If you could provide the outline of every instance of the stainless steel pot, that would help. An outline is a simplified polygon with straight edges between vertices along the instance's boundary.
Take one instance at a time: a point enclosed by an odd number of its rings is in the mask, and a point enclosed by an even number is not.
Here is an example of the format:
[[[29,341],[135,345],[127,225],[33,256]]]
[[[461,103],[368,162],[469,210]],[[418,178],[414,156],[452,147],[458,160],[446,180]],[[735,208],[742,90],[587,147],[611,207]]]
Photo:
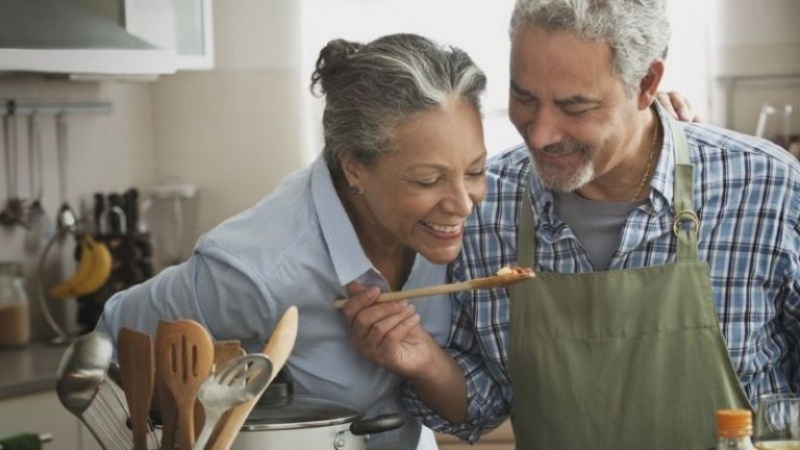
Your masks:
[[[362,412],[357,409],[334,402],[302,396],[292,396],[285,398],[271,399],[259,402],[252,411],[231,447],[232,450],[253,450],[274,449],[311,450],[325,449],[346,450],[366,450],[366,442],[369,435],[398,428],[403,425],[403,418],[397,414],[389,414],[365,419]]]

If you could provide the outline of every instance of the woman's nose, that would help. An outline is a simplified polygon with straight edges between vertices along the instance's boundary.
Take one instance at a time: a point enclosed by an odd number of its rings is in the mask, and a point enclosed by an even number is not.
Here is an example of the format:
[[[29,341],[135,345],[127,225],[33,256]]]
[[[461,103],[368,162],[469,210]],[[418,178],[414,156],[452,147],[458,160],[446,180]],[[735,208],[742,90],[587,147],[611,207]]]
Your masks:
[[[448,212],[454,214],[465,217],[471,213],[474,206],[474,196],[470,189],[470,185],[464,182],[456,183],[451,190],[451,193],[448,197],[448,201],[444,203],[447,205]]]

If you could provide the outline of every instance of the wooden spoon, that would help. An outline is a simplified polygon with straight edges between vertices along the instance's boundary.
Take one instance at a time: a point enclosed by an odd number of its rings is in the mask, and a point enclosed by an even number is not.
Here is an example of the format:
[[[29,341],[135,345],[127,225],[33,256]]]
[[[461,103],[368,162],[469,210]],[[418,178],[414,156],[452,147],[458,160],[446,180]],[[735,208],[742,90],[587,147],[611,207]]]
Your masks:
[[[150,335],[130,328],[124,327],[119,330],[117,347],[118,351],[118,358],[122,385],[128,405],[131,419],[134,448],[136,450],[147,450],[147,443],[149,411],[155,383],[155,366],[153,350]]]
[[[156,333],[156,373],[173,397],[178,413],[179,442],[181,450],[191,450],[195,442],[194,412],[198,389],[213,367],[214,350],[212,338],[204,327],[192,320],[178,320],[173,322],[159,322]]]
[[[270,379],[270,383],[280,371],[290,355],[296,340],[298,329],[298,311],[296,306],[290,306],[281,318],[262,352],[268,356],[272,362],[273,371]],[[222,418],[206,447],[207,450],[228,450],[233,442],[251,411],[260,397],[260,395],[253,399],[235,407]]]
[[[393,292],[382,293],[376,302],[398,301],[398,300],[432,296],[462,291],[503,287],[534,278],[535,276],[534,272],[530,271],[523,273],[515,273],[478,278],[456,283],[438,285]],[[346,304],[349,299],[343,298],[334,301],[334,308],[341,308]]]

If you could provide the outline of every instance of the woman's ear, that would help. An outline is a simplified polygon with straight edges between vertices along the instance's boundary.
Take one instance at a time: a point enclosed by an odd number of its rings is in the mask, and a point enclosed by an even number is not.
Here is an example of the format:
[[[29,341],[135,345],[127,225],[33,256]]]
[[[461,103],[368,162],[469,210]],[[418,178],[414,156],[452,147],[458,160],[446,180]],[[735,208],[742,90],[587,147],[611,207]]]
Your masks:
[[[356,160],[351,153],[347,152],[339,157],[339,162],[346,180],[352,191],[355,189],[360,192],[363,188],[363,177],[362,175],[363,165]]]
[[[649,108],[654,100],[664,74],[665,66],[663,59],[656,59],[651,64],[647,73],[642,79],[640,83],[639,104],[640,109],[644,109]]]

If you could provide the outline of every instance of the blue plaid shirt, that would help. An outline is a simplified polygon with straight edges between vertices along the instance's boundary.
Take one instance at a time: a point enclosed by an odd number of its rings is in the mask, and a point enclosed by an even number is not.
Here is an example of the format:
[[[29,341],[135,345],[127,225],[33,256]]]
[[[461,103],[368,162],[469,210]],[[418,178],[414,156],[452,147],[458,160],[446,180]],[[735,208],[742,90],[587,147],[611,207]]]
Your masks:
[[[788,152],[766,141],[711,126],[682,123],[689,145],[690,158],[694,166],[694,202],[700,222],[697,256],[709,263],[714,302],[734,368],[751,403],[764,393],[788,391],[800,392],[800,199],[800,164]],[[517,225],[520,208],[532,202],[537,221],[537,272],[579,273],[594,272],[590,259],[567,224],[554,215],[553,195],[532,176],[527,148],[521,145],[493,158],[488,165],[488,194],[468,223],[462,255],[450,267],[453,281],[493,275],[500,267],[516,262]],[[468,394],[468,421],[463,424],[449,424],[426,407],[407,385],[403,395],[406,406],[436,430],[455,434],[474,443],[484,428],[494,427],[509,414],[513,397],[507,363],[507,348],[509,337],[509,300],[506,288],[462,293],[454,296],[453,322],[448,349],[466,374]],[[675,262],[676,240],[671,231],[674,157],[672,135],[666,132],[661,155],[651,183],[650,201],[631,212],[622,231],[620,247],[613,256],[609,270],[659,265]],[[670,124],[660,117],[666,131]]]

